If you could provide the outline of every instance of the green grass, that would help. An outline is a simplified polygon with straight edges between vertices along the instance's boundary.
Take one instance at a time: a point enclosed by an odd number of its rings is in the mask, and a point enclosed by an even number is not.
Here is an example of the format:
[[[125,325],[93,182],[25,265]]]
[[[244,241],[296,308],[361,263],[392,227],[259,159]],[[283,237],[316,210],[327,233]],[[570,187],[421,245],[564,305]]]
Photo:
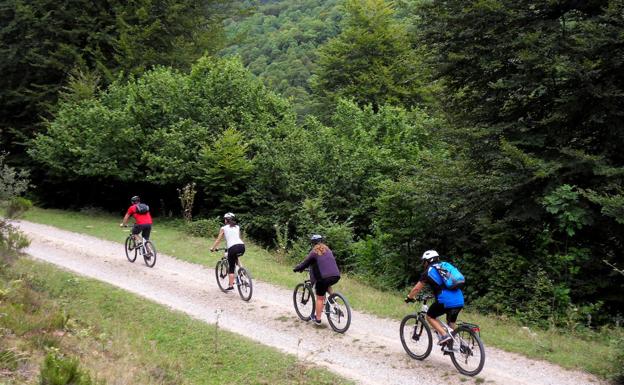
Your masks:
[[[515,320],[483,315],[465,310],[460,318],[480,325],[486,346],[493,346],[512,352],[520,353],[529,357],[547,360],[567,368],[578,368],[604,377],[613,372],[615,349],[609,341],[614,338],[621,338],[624,333],[621,329],[579,334],[556,330],[527,330]],[[122,218],[103,214],[92,215],[83,213],[54,210],[33,209],[26,214],[25,219],[35,222],[52,225],[64,229],[87,234],[121,243],[128,234],[117,227]],[[405,305],[402,300],[404,293],[380,291],[367,285],[356,277],[344,275],[337,288],[347,296],[353,308],[382,317],[400,320],[406,314],[413,311],[415,307]],[[213,240],[187,236],[179,227],[161,222],[156,218],[152,238],[160,252],[174,256],[179,259],[212,267],[221,255],[208,252]],[[243,264],[250,269],[255,278],[287,288],[292,288],[303,279],[303,275],[292,273],[291,264],[279,262],[276,257],[263,249],[247,242],[247,251],[243,259]]]
[[[82,365],[99,379],[112,383],[153,384],[293,384],[307,383],[342,384],[349,382],[322,369],[300,362],[294,357],[177,312],[101,282],[76,276],[47,264],[20,258],[7,274],[5,270],[0,277],[0,287],[3,291],[3,299],[0,303],[0,326],[4,332],[10,331],[12,351],[21,352],[40,364],[46,352],[53,351],[79,358]],[[35,383],[35,377],[25,378],[17,374],[8,383]],[[6,356],[4,362],[16,366]],[[4,383],[2,373],[0,383]]]

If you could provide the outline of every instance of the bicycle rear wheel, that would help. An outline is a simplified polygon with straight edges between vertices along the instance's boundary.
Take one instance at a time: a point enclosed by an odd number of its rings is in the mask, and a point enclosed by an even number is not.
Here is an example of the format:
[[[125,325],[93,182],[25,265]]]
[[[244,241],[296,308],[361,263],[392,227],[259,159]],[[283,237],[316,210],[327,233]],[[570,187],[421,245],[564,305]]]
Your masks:
[[[329,323],[333,330],[339,333],[345,333],[349,328],[351,321],[351,310],[348,302],[342,294],[335,292],[328,297],[325,307],[325,312]]]
[[[143,255],[145,264],[149,267],[153,268],[156,262],[156,260],[157,254],[156,249],[152,242],[148,240],[147,239],[144,243]]]
[[[127,258],[130,262],[134,262],[136,260],[137,256],[137,249],[134,240],[132,236],[128,236],[125,241],[125,253]]]
[[[228,271],[229,265],[226,260],[219,260],[216,265],[215,270],[215,274],[218,285],[221,291],[226,292],[229,285]]]
[[[295,288],[293,294],[293,302],[295,310],[300,319],[304,320],[308,320],[313,313],[315,309],[315,301],[314,294],[311,289],[311,287],[303,283],[299,283]]]
[[[453,346],[453,351],[450,355],[452,362],[459,372],[468,376],[475,376],[482,370],[485,360],[485,352],[483,344],[476,332],[470,328],[461,326],[456,329],[454,341],[459,339],[460,347]]]
[[[251,299],[253,292],[253,286],[251,274],[244,268],[239,268],[237,278],[238,276],[237,288],[240,296],[244,301],[248,301]]]
[[[400,325],[400,337],[403,347],[409,356],[415,359],[424,360],[430,353],[432,349],[432,335],[429,325],[424,321],[423,317],[417,314],[412,314],[403,318],[403,319]]]

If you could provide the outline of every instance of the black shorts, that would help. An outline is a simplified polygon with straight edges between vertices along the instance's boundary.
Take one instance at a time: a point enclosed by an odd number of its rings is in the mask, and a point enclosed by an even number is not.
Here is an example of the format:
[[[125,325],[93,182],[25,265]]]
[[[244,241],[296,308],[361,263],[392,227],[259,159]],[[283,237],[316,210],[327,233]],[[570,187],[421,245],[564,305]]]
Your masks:
[[[317,296],[325,296],[329,287],[335,284],[340,280],[340,276],[336,276],[334,277],[330,277],[326,278],[316,281],[315,286],[315,291]]]
[[[244,254],[245,252],[245,245],[243,244],[238,244],[230,247],[227,251],[228,264],[229,266],[228,272],[233,275],[235,268],[235,266],[238,262],[238,258]]]
[[[449,308],[445,308],[444,305],[436,301],[436,302],[431,305],[427,311],[427,315],[432,318],[437,318],[446,313],[447,324],[456,322],[458,315],[463,308],[464,307]]]
[[[142,237],[146,240],[149,240],[152,225],[150,224],[144,224],[138,225],[140,224],[134,224],[132,230],[132,234],[137,234],[142,233]]]

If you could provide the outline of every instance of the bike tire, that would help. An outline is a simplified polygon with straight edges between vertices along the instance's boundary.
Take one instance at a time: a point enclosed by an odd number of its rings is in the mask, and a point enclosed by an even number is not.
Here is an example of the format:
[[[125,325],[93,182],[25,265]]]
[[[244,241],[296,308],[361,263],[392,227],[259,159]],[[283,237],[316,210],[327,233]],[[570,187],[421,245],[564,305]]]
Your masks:
[[[240,296],[244,301],[248,301],[251,299],[253,292],[253,284],[251,274],[246,269],[241,267],[238,271],[238,279],[237,288]]]
[[[325,306],[325,312],[328,322],[334,331],[340,333],[345,333],[348,329],[351,323],[351,311],[350,306],[346,298],[340,292],[335,292],[329,296],[327,300],[329,302]]]
[[[129,262],[134,263],[137,257],[137,253],[138,251],[136,247],[133,239],[131,235],[126,238],[125,245],[125,253],[127,258]],[[130,249],[131,245],[134,248]]]
[[[296,312],[300,319],[304,320],[308,320],[315,310],[315,298],[310,286],[303,283],[299,283],[295,288],[293,292],[293,304]]]
[[[224,260],[219,260],[216,265],[215,270],[215,276],[219,287],[222,292],[227,292],[227,288],[229,284],[228,271],[228,262]]]
[[[454,335],[460,335],[461,345],[457,352],[454,350],[450,355],[452,361],[457,370],[462,374],[469,376],[476,376],[483,368],[485,361],[485,351],[483,343],[477,333],[468,327],[464,327],[460,326],[455,330]],[[478,362],[476,368],[472,369],[468,369],[462,365],[466,365],[469,357],[474,357],[474,361]],[[478,357],[475,357],[476,348],[478,349]]]
[[[152,242],[148,240],[147,239],[144,243],[143,253],[144,261],[147,266],[151,268],[153,268],[156,262],[157,254],[156,248]]]
[[[404,349],[409,356],[418,360],[424,360],[431,353],[432,347],[432,336],[430,326],[426,323],[421,315],[415,314],[410,314],[403,318],[400,325],[400,338]]]

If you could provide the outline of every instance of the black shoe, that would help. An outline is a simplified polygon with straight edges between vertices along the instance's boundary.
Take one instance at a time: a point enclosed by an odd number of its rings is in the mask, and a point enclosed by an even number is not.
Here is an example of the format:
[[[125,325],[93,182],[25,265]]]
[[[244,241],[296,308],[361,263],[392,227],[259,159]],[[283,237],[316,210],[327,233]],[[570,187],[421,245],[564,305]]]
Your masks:
[[[225,289],[226,291],[230,291],[234,289],[233,286],[231,286]]]

